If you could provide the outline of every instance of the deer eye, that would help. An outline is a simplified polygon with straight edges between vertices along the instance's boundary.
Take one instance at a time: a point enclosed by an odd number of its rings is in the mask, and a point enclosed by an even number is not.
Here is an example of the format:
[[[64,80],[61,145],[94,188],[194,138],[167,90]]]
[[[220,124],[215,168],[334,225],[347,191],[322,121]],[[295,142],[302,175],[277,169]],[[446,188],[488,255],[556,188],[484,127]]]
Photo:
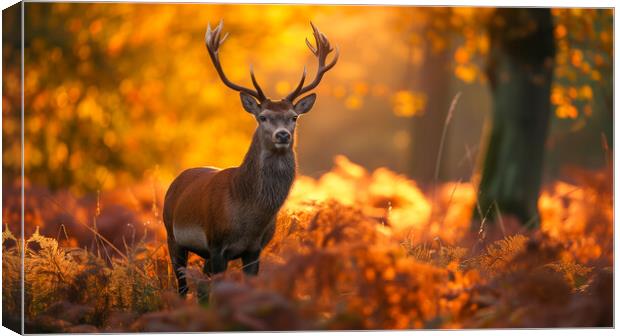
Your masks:
[[[268,119],[264,116],[262,115],[258,117],[258,118],[260,122],[264,122]]]
[[[294,116],[290,119],[294,122],[296,122],[298,118],[298,116]]]

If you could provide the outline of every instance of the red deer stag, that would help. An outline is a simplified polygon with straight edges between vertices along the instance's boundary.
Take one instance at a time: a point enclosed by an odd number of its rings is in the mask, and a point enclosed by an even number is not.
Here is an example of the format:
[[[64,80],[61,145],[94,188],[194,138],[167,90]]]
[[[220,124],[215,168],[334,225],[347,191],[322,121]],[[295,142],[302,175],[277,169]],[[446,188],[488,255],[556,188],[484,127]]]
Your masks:
[[[256,275],[259,270],[259,258],[261,251],[274,236],[276,215],[287,197],[296,173],[296,164],[294,148],[295,128],[298,116],[309,111],[315,102],[316,94],[312,93],[294,102],[297,97],[316,88],[325,74],[336,64],[338,57],[337,49],[332,61],[326,65],[326,58],[333,50],[327,38],[311,23],[316,43],[316,48],[306,39],[306,43],[318,60],[317,77],[308,85],[304,86],[306,72],[305,68],[299,83],[289,95],[279,101],[266,98],[250,68],[251,79],[255,90],[232,83],[223,72],[219,57],[219,51],[227,35],[221,36],[223,21],[214,29],[208,26],[205,37],[206,46],[212,62],[222,82],[231,89],[239,91],[243,108],[254,116],[258,124],[250,146],[240,166],[221,170],[208,167],[186,169],[172,182],[165,196],[163,218],[166,227],[169,252],[178,283],[178,292],[183,296],[188,292],[187,283],[180,270],[187,265],[188,251],[192,252],[205,259],[203,273],[210,275],[225,271],[229,261],[241,258],[244,272],[249,275]]]

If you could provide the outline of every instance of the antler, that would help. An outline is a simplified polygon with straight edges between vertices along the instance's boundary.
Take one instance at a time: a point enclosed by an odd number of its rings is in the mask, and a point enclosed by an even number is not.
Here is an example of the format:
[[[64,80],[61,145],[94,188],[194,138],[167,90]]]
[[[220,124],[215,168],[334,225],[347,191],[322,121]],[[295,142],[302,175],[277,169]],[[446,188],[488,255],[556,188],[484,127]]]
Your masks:
[[[333,59],[329,64],[325,65],[326,59],[327,57],[333,50],[326,36],[318,30],[314,24],[310,21],[315,39],[316,49],[306,38],[306,43],[311,51],[318,59],[318,67],[316,76],[312,83],[306,86],[303,86],[306,74],[306,70],[305,67],[300,81],[295,90],[288,95],[285,99],[291,102],[300,95],[313,89],[320,83],[324,74],[332,68],[336,63],[339,56],[339,52],[337,48]]]
[[[216,28],[212,30],[209,23],[207,29],[205,36],[205,43],[211,59],[217,72],[218,72],[220,78],[224,84],[233,90],[246,93],[256,98],[261,102],[267,99],[255,78],[253,68],[250,66],[250,73],[252,82],[256,90],[254,90],[232,83],[226,76],[219,61],[219,49],[229,34],[227,33],[221,38],[221,33],[223,26],[223,21],[222,19]]]

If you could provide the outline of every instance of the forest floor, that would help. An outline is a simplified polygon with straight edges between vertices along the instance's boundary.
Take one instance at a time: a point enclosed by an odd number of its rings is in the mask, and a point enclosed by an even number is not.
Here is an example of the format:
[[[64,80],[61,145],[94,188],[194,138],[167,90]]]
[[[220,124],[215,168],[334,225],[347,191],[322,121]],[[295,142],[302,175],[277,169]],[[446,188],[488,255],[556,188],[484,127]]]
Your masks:
[[[318,179],[300,176],[278,218],[276,235],[261,257],[261,271],[258,277],[246,278],[236,260],[225,274],[210,279],[201,274],[201,259],[192,256],[186,275],[190,283],[190,295],[184,301],[176,295],[176,284],[168,258],[161,215],[161,201],[164,190],[150,179],[130,188],[81,197],[26,185],[25,239],[25,332],[92,332],[359,329],[551,327],[612,327],[613,321],[613,214],[611,170],[575,173],[571,183],[558,181],[545,187],[539,199],[540,229],[523,233],[511,218],[501,217],[494,222],[483,220],[480,230],[471,230],[471,213],[476,210],[475,191],[470,183],[445,183],[425,195],[414,182],[383,168],[370,172],[339,156],[333,169]],[[19,189],[5,193],[3,243],[3,324],[17,324],[21,304],[19,240]],[[211,285],[209,304],[197,304],[195,286],[205,282]]]

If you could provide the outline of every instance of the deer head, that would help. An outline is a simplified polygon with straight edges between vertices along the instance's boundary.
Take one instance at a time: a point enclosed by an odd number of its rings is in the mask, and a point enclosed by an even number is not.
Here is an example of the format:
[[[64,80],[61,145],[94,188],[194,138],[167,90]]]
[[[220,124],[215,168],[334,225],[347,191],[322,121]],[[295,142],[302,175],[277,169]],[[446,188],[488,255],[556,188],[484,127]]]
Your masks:
[[[292,147],[296,122],[299,115],[306,113],[311,109],[316,99],[316,94],[312,93],[297,100],[299,96],[316,88],[326,72],[330,70],[337,62],[339,54],[337,49],[332,61],[326,65],[326,58],[333,50],[326,36],[322,33],[311,23],[315,40],[316,48],[306,39],[306,43],[310,50],[318,59],[317,75],[310,84],[304,86],[306,71],[305,66],[300,81],[294,90],[284,98],[279,100],[274,100],[267,98],[256,80],[252,67],[250,67],[250,76],[254,89],[244,87],[231,82],[225,75],[219,59],[219,49],[229,34],[222,36],[223,20],[212,30],[209,24],[205,36],[205,43],[211,59],[220,78],[225,85],[234,90],[240,92],[241,102],[244,109],[255,117],[258,123],[257,131],[263,145],[272,150],[286,150]]]

